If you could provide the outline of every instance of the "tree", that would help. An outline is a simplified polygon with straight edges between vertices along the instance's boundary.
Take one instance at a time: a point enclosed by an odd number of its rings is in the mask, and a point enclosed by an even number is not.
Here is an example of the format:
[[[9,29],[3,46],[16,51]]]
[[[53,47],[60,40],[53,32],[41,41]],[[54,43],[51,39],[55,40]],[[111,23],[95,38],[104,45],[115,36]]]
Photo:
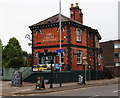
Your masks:
[[[28,53],[25,51],[23,51],[23,56],[26,57],[28,56]]]
[[[32,55],[30,58],[29,65],[32,66]]]
[[[7,67],[18,68],[19,70],[19,68],[24,66],[24,60],[21,59],[17,57],[15,58],[13,58],[9,60],[8,65]]]
[[[23,53],[21,46],[20,47],[19,42],[14,36],[12,39],[11,37],[7,45],[3,48],[2,55],[3,66],[6,67],[13,67],[13,64],[12,66],[13,63],[11,65],[11,62],[14,62],[16,61],[14,60],[19,61],[21,60],[15,59],[13,58],[18,58],[22,60],[22,62],[24,62]],[[21,63],[20,66],[21,67],[22,67]],[[17,65],[19,65],[18,63]]]

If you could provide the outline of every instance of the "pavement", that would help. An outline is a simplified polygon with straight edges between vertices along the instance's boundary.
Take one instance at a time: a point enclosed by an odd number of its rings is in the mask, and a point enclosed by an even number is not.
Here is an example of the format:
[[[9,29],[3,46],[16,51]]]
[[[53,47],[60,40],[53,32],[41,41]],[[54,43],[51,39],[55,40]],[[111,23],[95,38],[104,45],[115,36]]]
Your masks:
[[[45,84],[45,89],[43,88],[39,90],[35,90],[36,84],[37,83],[31,83],[23,82],[23,86],[21,87],[12,87],[11,85],[11,81],[2,81],[2,86],[1,85],[0,87],[2,87],[2,92],[1,93],[0,95],[8,96],[9,95],[26,95],[39,94],[48,93],[62,91],[75,89],[82,88],[100,86],[108,85],[113,84],[119,84],[120,77],[119,79],[118,77],[113,79],[108,79],[96,80],[86,81],[86,84],[79,84],[76,82],[62,83],[62,87],[61,88],[59,84],[53,84],[53,88],[50,88],[50,84]]]

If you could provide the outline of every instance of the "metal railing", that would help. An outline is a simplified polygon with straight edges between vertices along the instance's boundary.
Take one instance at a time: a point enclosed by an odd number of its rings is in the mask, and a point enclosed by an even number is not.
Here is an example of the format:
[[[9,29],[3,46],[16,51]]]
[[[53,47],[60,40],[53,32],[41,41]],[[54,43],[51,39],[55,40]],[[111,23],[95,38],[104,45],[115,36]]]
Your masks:
[[[27,67],[26,69],[22,71],[22,80],[26,79],[26,78],[32,74],[32,67]]]

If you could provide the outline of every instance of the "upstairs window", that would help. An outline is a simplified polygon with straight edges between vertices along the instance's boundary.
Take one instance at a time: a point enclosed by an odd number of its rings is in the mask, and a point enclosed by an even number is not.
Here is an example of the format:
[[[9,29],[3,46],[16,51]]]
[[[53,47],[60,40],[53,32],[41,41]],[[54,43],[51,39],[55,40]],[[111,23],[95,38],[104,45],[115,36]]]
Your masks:
[[[81,38],[82,30],[78,28],[76,28],[76,41],[81,42]]]
[[[96,38],[96,48],[98,48],[98,38]]]
[[[120,48],[120,43],[114,43],[114,49]]]
[[[79,51],[76,52],[77,56],[77,64],[82,64],[82,62],[83,52],[79,50]]]
[[[118,43],[115,43],[114,46],[115,49],[119,48],[118,47]]]

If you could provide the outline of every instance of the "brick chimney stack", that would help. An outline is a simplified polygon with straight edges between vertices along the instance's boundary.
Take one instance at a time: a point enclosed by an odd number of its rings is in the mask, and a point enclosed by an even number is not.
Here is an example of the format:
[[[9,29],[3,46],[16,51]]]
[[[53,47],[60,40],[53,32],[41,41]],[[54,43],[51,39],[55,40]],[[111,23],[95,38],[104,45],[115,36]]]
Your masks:
[[[75,20],[81,23],[82,25],[83,23],[83,14],[81,10],[78,5],[78,4],[77,2],[75,8],[73,4],[71,4],[70,13],[70,15],[71,19]]]

